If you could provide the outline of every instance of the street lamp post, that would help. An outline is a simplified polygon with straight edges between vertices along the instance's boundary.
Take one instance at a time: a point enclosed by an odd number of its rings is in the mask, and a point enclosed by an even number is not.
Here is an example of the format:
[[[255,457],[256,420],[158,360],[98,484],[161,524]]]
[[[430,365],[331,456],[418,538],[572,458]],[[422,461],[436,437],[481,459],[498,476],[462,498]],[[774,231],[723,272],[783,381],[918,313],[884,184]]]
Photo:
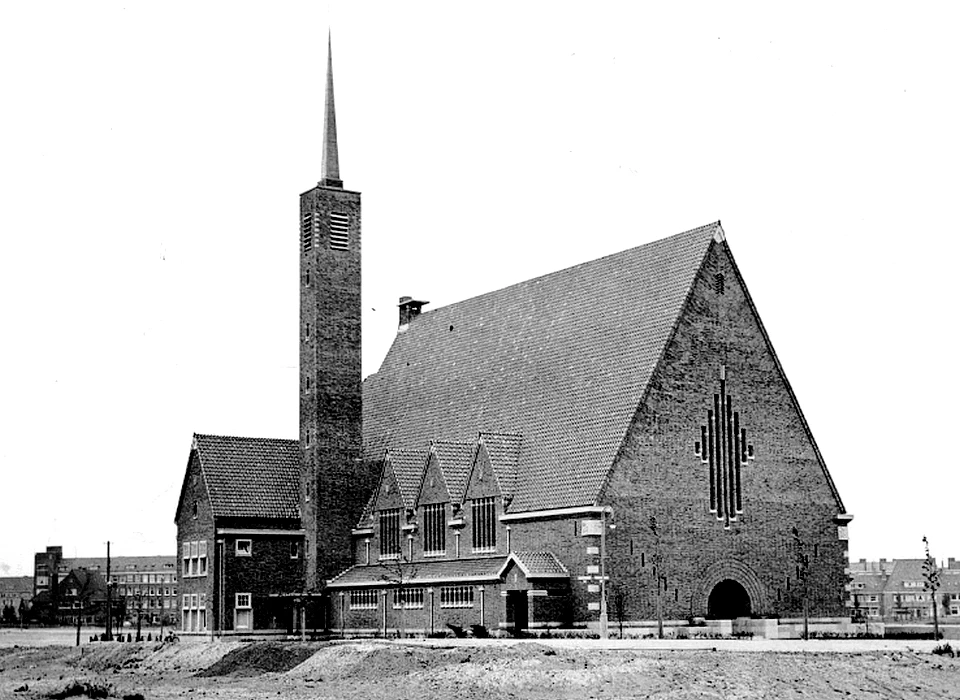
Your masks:
[[[607,518],[608,514],[612,514],[612,508],[606,505],[601,512],[600,555],[600,594],[601,592],[599,622],[601,639],[609,639],[608,622],[609,624],[608,615],[606,573],[605,561],[606,557],[606,542]],[[616,526],[611,524],[609,527],[612,529]]]

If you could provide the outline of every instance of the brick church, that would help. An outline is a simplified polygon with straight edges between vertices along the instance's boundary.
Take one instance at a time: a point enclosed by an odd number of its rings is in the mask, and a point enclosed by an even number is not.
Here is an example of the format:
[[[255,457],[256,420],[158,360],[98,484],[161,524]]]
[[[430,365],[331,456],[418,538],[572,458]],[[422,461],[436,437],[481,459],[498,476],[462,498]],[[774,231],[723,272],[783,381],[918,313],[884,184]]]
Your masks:
[[[367,632],[444,630],[446,625],[498,628],[597,627],[609,620],[645,621],[799,616],[806,602],[815,618],[844,615],[847,525],[850,520],[717,222],[438,309],[410,297],[400,298],[397,336],[379,371],[361,382],[361,194],[344,188],[339,172],[331,63],[328,59],[321,181],[300,197],[300,435],[298,441],[195,435],[177,509],[183,631],[212,634],[292,631],[301,627]],[[798,545],[809,565],[798,566]]]

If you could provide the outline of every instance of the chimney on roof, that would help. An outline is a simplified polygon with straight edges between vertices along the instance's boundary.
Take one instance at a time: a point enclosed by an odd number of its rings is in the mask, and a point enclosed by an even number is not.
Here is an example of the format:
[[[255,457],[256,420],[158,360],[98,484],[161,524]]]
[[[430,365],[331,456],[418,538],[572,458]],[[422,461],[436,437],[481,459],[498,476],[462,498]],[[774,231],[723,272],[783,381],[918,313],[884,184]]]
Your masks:
[[[416,300],[408,296],[402,296],[399,300],[399,329],[401,332],[406,330],[412,320],[421,314],[422,307],[430,302]]]

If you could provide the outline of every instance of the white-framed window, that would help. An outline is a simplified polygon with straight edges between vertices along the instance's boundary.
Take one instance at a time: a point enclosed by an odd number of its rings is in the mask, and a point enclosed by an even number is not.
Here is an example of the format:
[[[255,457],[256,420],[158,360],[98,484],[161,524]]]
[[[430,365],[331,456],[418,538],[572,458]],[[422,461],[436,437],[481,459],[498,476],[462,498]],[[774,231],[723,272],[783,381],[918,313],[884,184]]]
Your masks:
[[[207,541],[203,540],[198,542],[198,550],[197,573],[198,576],[207,576]]]
[[[300,553],[300,544],[297,540],[290,543],[290,559],[299,559]]]
[[[206,593],[201,593],[199,596],[199,631],[206,631],[207,625]]]
[[[190,599],[190,594],[183,594],[182,601],[182,615],[181,626],[183,631],[191,631]]]
[[[359,590],[354,590],[349,592],[349,606],[350,610],[375,610],[378,606],[378,599],[379,591],[376,589],[363,589]]]
[[[422,609],[424,606],[424,588],[406,588],[394,590],[393,603],[393,609]]]
[[[379,512],[380,540],[380,558],[399,558],[401,551],[400,522],[401,509],[390,509]]]
[[[474,590],[472,586],[449,586],[441,587],[440,592],[440,608],[468,608],[473,607],[474,597]]]
[[[187,577],[191,575],[189,570],[190,564],[190,542],[183,542],[182,549],[182,576]],[[135,576],[129,576],[128,579],[133,579]]]
[[[194,576],[198,575],[198,556],[199,542],[195,541],[190,542],[190,562],[189,571],[191,576]]]
[[[235,552],[236,556],[252,556],[252,540],[248,539],[237,539],[235,543]]]
[[[446,552],[445,536],[446,528],[445,516],[446,512],[445,504],[431,504],[424,506],[423,516],[424,520],[424,556],[443,556]]]
[[[491,552],[496,550],[496,512],[495,497],[487,497],[472,500],[472,540],[474,552]]]
[[[248,630],[252,629],[252,593],[235,593],[235,630]]]

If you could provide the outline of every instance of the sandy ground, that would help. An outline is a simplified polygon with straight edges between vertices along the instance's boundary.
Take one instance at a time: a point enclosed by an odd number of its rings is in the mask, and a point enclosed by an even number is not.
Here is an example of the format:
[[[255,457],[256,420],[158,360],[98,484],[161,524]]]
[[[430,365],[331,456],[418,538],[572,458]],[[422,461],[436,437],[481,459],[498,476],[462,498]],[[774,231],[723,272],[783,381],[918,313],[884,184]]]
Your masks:
[[[701,649],[679,641],[666,648],[653,648],[648,642],[612,644],[591,640],[520,642],[437,641],[430,643],[368,641],[323,643],[215,641],[185,641],[175,644],[88,644],[81,647],[15,647],[4,644],[13,638],[0,636],[0,697],[26,698],[47,697],[62,690],[74,680],[109,687],[112,698],[140,694],[145,698],[336,698],[372,700],[391,698],[457,698],[461,700],[500,698],[562,699],[571,698],[960,698],[960,659],[934,655],[929,650],[933,643],[889,642],[871,650],[868,642],[831,642],[843,651],[817,650],[813,643],[736,642],[717,639]]]

